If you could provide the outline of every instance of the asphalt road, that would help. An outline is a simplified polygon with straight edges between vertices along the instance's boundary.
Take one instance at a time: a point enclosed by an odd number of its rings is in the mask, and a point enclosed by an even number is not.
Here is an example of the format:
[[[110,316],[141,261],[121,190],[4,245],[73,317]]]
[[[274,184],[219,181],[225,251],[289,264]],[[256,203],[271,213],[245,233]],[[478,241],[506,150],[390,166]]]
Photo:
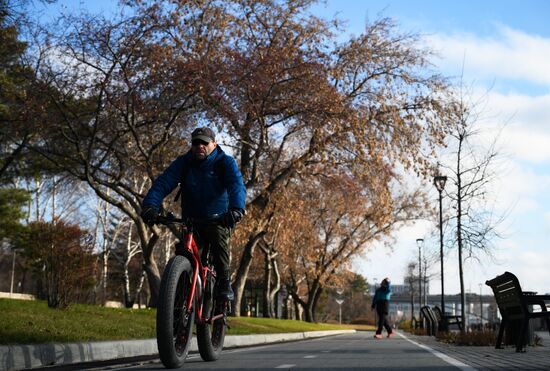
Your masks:
[[[217,362],[204,362],[198,354],[191,354],[182,369],[186,370],[323,370],[405,370],[409,371],[422,370],[475,370],[466,365],[407,339],[400,334],[390,339],[386,338],[375,340],[372,332],[357,332],[357,333],[323,338],[255,347],[225,350]],[[139,364],[114,365],[94,370],[164,370],[163,365],[158,361]]]

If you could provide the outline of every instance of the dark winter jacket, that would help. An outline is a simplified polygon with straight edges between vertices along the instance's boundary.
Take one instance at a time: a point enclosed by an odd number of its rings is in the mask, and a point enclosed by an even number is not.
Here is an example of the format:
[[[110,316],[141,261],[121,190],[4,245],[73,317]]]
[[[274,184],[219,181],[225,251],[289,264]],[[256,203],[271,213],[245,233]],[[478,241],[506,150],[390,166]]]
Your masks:
[[[175,189],[185,175],[181,188],[182,214],[189,217],[204,219],[217,219],[230,209],[239,209],[244,213],[246,198],[246,191],[241,174],[234,159],[225,153],[218,145],[208,157],[202,160],[195,159],[190,151],[176,159],[154,182],[143,202],[143,206],[153,206],[159,208],[163,199]],[[221,164],[214,166],[219,160]]]
[[[372,308],[376,307],[377,303],[384,301],[389,301],[391,296],[392,291],[390,282],[385,286],[383,285],[376,289],[375,294],[373,298],[372,304]]]

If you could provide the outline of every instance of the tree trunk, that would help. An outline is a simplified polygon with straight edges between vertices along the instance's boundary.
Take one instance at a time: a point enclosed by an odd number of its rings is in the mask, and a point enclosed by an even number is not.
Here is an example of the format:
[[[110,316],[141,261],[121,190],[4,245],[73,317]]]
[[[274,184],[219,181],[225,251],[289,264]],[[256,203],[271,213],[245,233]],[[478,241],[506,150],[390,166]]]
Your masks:
[[[466,324],[465,320],[466,316],[465,299],[464,275],[463,272],[463,260],[462,255],[463,243],[461,229],[461,204],[460,197],[458,202],[457,232],[458,249],[459,269],[460,289],[461,309],[462,307],[461,314],[461,318],[463,326],[461,331],[463,334],[466,330]]]
[[[312,282],[311,288],[309,289],[307,301],[306,303],[302,303],[303,308],[304,306],[305,320],[307,322],[315,322],[316,319],[315,314],[316,309],[316,305],[320,296],[321,288],[318,280],[317,279]]]
[[[275,296],[280,288],[280,275],[278,271],[277,263],[276,259],[277,253],[274,248],[273,241],[269,243],[263,238],[262,241],[259,245],[264,254],[264,287],[263,296],[264,300],[263,307],[263,316],[266,318],[276,318],[275,301]]]
[[[319,299],[323,291],[322,287],[321,286],[317,284],[317,288],[315,289],[315,293],[312,300],[311,313],[312,311],[312,320],[313,322],[317,322],[317,317],[316,313],[317,305],[319,301]]]
[[[153,253],[154,247],[158,239],[158,235],[154,235],[144,244],[142,240],[143,261],[144,260],[143,268],[147,275],[148,283],[149,281],[150,297],[148,307],[157,308],[158,297],[160,290],[160,273]]]
[[[40,207],[40,201],[42,185],[41,181],[39,179],[35,181],[36,185],[35,197],[36,205],[36,221],[40,221],[41,220]]]
[[[132,301],[130,285],[129,270],[129,261],[126,261],[124,265],[124,293],[125,303],[124,303],[126,308],[131,308],[133,305],[133,301]]]
[[[141,309],[141,306],[139,298],[140,297],[143,286],[143,285],[145,278],[145,272],[146,271],[142,270],[140,280],[135,292],[134,299],[134,304],[137,300],[138,304],[138,305]]]
[[[52,186],[52,209],[51,213],[52,213],[51,219],[52,217],[52,224],[54,224],[55,226],[56,220],[56,193],[57,189],[56,184],[57,186],[56,177],[56,176],[53,177]]]
[[[294,299],[293,301],[295,313],[294,318],[295,320],[300,321],[302,320],[303,310],[303,308],[298,300]]]
[[[283,299],[283,309],[282,318],[287,320],[290,319],[290,303],[289,303],[291,299],[290,295],[287,295],[287,297]]]
[[[241,302],[243,297],[244,289],[250,267],[252,263],[252,259],[254,254],[254,251],[260,239],[265,235],[265,231],[256,232],[250,235],[248,242],[244,249],[233,285],[235,293],[235,297],[233,309],[233,315],[236,317],[240,317]]]
[[[102,277],[103,283],[102,281],[103,300],[103,304],[104,306],[107,300],[107,290],[108,270],[108,263],[110,250],[109,249],[108,251],[106,246],[104,246],[103,257],[103,272]]]
[[[466,321],[465,294],[463,270],[462,247],[463,249],[462,228],[462,191],[461,168],[461,162],[462,146],[464,137],[460,135],[457,159],[457,235],[459,267],[460,290],[461,308],[461,315],[462,327],[461,332],[463,335],[466,331]]]
[[[158,234],[154,233],[150,238],[146,225],[140,221],[134,220],[137,228],[137,232],[140,241],[143,259],[143,269],[147,275],[147,279],[149,284],[150,295],[148,307],[156,308],[160,289],[160,283],[161,279],[159,269],[153,254],[154,248],[159,238]]]
[[[276,308],[275,304],[278,304],[275,302],[275,298],[281,287],[281,281],[280,274],[278,270],[278,267],[277,262],[275,259],[271,259],[272,269],[274,275],[274,279],[275,281],[270,292],[269,297],[271,305],[270,306],[270,314],[272,318],[276,318],[278,317]]]
[[[130,227],[127,234],[126,249],[126,255],[124,263],[124,287],[125,307],[130,309],[133,305],[133,301],[131,293],[130,281],[129,268],[130,261],[132,257],[131,253],[132,233],[132,228]]]
[[[314,322],[313,319],[314,318],[313,313],[313,307],[311,302],[308,302],[306,308],[305,306],[304,311],[305,321],[310,323]]]
[[[153,257],[149,257],[144,263],[144,269],[146,273],[149,284],[150,292],[150,297],[148,307],[155,308],[157,307],[158,297],[160,289],[160,275],[157,264]]]
[[[272,312],[271,307],[272,309],[271,294],[270,296],[271,290],[271,263],[270,258],[268,250],[264,255],[264,285],[263,296],[264,300],[263,307],[263,318],[272,318]]]

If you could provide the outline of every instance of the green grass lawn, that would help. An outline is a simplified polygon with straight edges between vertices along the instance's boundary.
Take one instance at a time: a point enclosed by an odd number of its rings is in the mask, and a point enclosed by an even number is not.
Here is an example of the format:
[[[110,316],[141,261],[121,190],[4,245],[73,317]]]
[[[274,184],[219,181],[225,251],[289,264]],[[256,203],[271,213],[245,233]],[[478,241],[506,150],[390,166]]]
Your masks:
[[[86,305],[72,305],[66,310],[48,308],[46,301],[30,301],[7,299],[0,299],[0,344],[25,344],[54,342],[59,343],[89,341],[137,339],[155,338],[155,323],[156,311],[152,309],[117,309]],[[311,323],[300,321],[242,317],[230,317],[228,335],[233,335],[317,331],[341,329],[356,329],[369,330],[373,327],[359,325],[346,325]]]

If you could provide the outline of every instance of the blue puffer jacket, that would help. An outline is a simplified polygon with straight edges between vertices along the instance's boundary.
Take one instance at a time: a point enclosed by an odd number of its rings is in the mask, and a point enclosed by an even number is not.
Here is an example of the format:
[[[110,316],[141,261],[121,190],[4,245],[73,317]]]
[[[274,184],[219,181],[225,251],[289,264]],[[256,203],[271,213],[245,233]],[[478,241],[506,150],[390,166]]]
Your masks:
[[[177,158],[155,181],[143,201],[143,206],[153,206],[159,208],[164,198],[176,188],[181,179],[185,167],[188,167],[185,180],[181,190],[182,204],[182,215],[202,219],[216,219],[231,209],[239,209],[244,213],[246,198],[246,191],[241,174],[234,159],[226,154],[218,145],[205,160],[197,160],[193,158],[191,151]],[[218,161],[222,161],[221,169],[224,177],[220,177],[215,173],[214,165]]]
[[[388,283],[387,286],[380,286],[380,287],[376,289],[375,294],[373,298],[372,307],[376,306],[377,302],[382,301],[384,300],[389,301],[392,293],[391,284]]]

